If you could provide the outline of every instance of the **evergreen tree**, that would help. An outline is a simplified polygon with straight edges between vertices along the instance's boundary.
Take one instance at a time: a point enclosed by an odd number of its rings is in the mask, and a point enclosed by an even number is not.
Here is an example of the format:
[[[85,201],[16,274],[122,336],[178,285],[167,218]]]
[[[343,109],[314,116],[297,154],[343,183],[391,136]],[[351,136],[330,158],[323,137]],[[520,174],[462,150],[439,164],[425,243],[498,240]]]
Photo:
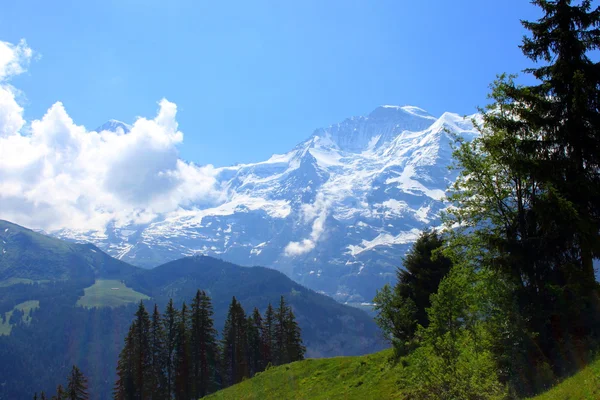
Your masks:
[[[59,384],[57,387],[57,391],[55,396],[52,397],[52,400],[66,400],[66,394],[62,385]]]
[[[156,304],[155,303],[152,318],[150,332],[150,349],[151,389],[152,399],[161,400],[167,398],[167,387],[165,371],[167,360],[165,345],[165,334],[161,317]]]
[[[190,370],[190,359],[188,327],[188,312],[186,304],[183,303],[177,326],[177,333],[175,341],[175,368],[174,372],[175,376],[175,384],[174,388],[176,400],[189,400],[191,397]]]
[[[247,324],[247,330],[248,356],[250,371],[250,376],[252,376],[258,372],[263,371],[265,367],[263,356],[263,345],[261,335],[263,331],[262,317],[258,309],[254,308],[252,315],[248,317]]]
[[[242,381],[242,379],[249,376],[249,372],[247,355],[246,316],[241,304],[233,297],[224,326],[222,342],[222,358],[223,378],[225,386],[233,385]]]
[[[513,360],[506,366],[507,378],[519,393],[531,393],[548,385],[553,379],[548,370],[560,376],[569,373],[577,365],[572,361],[579,360],[597,345],[600,337],[598,286],[595,282],[592,261],[600,256],[600,131],[600,64],[590,61],[589,52],[600,47],[600,8],[591,9],[591,1],[582,1],[576,6],[569,0],[534,0],[545,14],[539,21],[522,23],[532,33],[521,45],[524,54],[539,65],[528,70],[538,80],[535,86],[517,86],[511,77],[502,76],[493,86],[492,103],[484,114],[480,138],[464,144],[455,153],[462,172],[455,186],[451,224],[458,222],[469,239],[460,243],[466,248],[481,247],[479,268],[490,268],[503,274],[504,285],[511,288],[516,311],[510,315],[511,326],[522,326],[526,338],[517,340],[514,332],[505,335],[497,354],[523,354],[531,367],[525,371]]]
[[[275,312],[275,328],[274,326],[275,335],[273,355],[273,359],[275,360],[275,365],[279,365],[288,363],[291,361],[288,353],[287,338],[287,324],[288,307],[283,296],[281,296],[279,306]]]
[[[262,352],[262,359],[264,360],[265,368],[269,364],[274,364],[273,353],[274,348],[275,350],[275,312],[270,302],[265,312],[265,316],[263,324],[263,328],[261,332]]]
[[[136,398],[136,395],[134,379],[134,338],[135,332],[134,325],[132,324],[126,337],[124,346],[120,353],[117,365],[117,379],[113,394],[115,400],[132,400]]]
[[[408,350],[407,346],[414,336],[418,324],[426,328],[429,324],[426,309],[430,307],[430,296],[435,293],[442,279],[449,271],[452,265],[452,261],[441,253],[444,243],[442,237],[434,231],[422,232],[403,260],[403,269],[397,269],[397,282],[392,290],[388,285],[378,292],[374,300],[377,313],[376,321],[383,331],[392,342],[399,356],[403,354]]]
[[[191,362],[191,372],[192,392],[195,398],[202,397],[216,390],[218,377],[218,351],[217,332],[214,327],[213,316],[214,313],[210,297],[203,291],[198,290],[191,306],[191,331],[190,340]]]
[[[165,311],[163,321],[163,329],[165,336],[165,355],[166,395],[167,398],[171,398],[174,393],[176,364],[176,351],[178,327],[179,313],[175,307],[172,299],[170,299]]]
[[[66,396],[67,400],[88,400],[87,385],[87,379],[79,369],[77,366],[73,366],[70,376],[68,378],[68,382]]]
[[[42,391],[40,395],[40,400],[47,400],[47,398],[45,394],[46,393]]]
[[[143,399],[150,399],[152,396],[152,384],[153,380],[152,367],[152,357],[150,343],[150,332],[151,324],[150,317],[141,300],[138,309],[135,315],[134,328],[134,379],[136,398]]]
[[[303,343],[301,336],[301,330],[295,319],[295,316],[293,312],[291,307],[288,307],[288,311],[286,316],[286,320],[285,324],[286,328],[286,340],[287,348],[286,352],[289,358],[290,362],[298,361],[303,360],[306,349]]]

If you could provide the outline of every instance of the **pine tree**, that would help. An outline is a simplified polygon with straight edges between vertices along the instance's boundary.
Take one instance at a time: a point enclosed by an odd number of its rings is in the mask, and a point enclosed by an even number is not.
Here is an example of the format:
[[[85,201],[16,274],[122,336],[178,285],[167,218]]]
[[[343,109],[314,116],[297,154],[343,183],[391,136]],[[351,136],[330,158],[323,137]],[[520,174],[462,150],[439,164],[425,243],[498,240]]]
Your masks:
[[[64,390],[62,385],[59,384],[57,387],[57,391],[55,396],[52,397],[52,400],[66,400],[66,394]]]
[[[249,359],[250,376],[252,376],[258,372],[263,371],[265,367],[263,356],[263,345],[261,335],[263,331],[262,317],[258,309],[254,308],[252,315],[248,317],[247,324],[248,361]]]
[[[87,385],[87,379],[79,369],[77,366],[73,366],[70,376],[68,378],[68,382],[66,396],[67,400],[88,400]]]
[[[175,342],[175,368],[174,372],[175,376],[175,384],[174,391],[176,400],[189,400],[191,397],[190,372],[190,362],[188,318],[188,312],[186,304],[184,302],[179,316],[179,320],[177,324],[177,332]]]
[[[46,393],[42,391],[40,395],[40,400],[47,400],[47,398],[45,394]]]
[[[263,329],[261,333],[262,351],[262,358],[264,361],[265,367],[270,364],[274,364],[273,351],[275,348],[275,312],[270,302],[265,312],[265,316],[263,324]]]
[[[281,296],[279,306],[275,312],[275,335],[273,357],[275,361],[275,365],[280,365],[288,363],[291,361],[287,346],[288,334],[287,318],[288,316],[288,307],[283,295]]]
[[[222,357],[223,379],[226,386],[238,383],[244,378],[249,376],[248,361],[247,357],[246,316],[241,304],[233,297],[224,326],[221,351]]]
[[[290,362],[298,361],[303,360],[306,349],[304,345],[301,336],[301,330],[299,326],[296,321],[295,316],[293,312],[291,307],[288,307],[288,311],[286,317],[286,332],[287,352]]]
[[[377,313],[376,320],[383,332],[391,341],[398,355],[406,354],[408,343],[412,340],[418,324],[426,328],[429,323],[426,310],[430,307],[430,296],[436,292],[443,277],[449,272],[452,265],[451,260],[444,256],[441,252],[445,242],[440,235],[434,231],[422,232],[403,260],[403,269],[397,269],[397,281],[393,289],[386,285],[382,290],[378,291],[374,301]]]
[[[148,399],[152,397],[152,383],[153,379],[152,372],[152,357],[150,343],[150,330],[151,324],[150,317],[141,300],[138,309],[135,315],[134,328],[134,355],[135,359],[134,364],[134,381],[136,389],[136,396],[141,399]]]
[[[217,332],[212,318],[214,314],[210,297],[203,291],[198,290],[191,306],[191,332],[190,339],[192,392],[195,398],[202,397],[216,390],[217,386],[218,372],[218,360],[219,356],[218,351]]]
[[[514,326],[523,325],[527,340],[516,340],[512,334],[499,349],[500,354],[523,354],[531,367],[524,374],[516,363],[504,368],[521,393],[530,393],[550,383],[552,377],[541,383],[540,373],[552,368],[555,374],[562,375],[573,369],[576,360],[596,346],[600,337],[598,286],[595,282],[592,261],[600,256],[600,90],[600,64],[590,61],[589,52],[600,47],[600,8],[591,9],[590,0],[573,5],[571,0],[534,0],[546,15],[536,22],[522,22],[532,35],[525,38],[521,47],[525,55],[539,65],[528,70],[538,81],[532,86],[517,86],[511,77],[502,76],[493,84],[492,103],[484,114],[480,138],[461,146],[456,153],[458,164],[463,170],[455,186],[454,205],[452,223],[458,222],[471,240],[463,241],[465,248],[477,246],[486,250],[478,253],[480,266],[502,273],[505,285],[512,288],[516,314],[510,316]]]
[[[150,351],[151,389],[152,399],[161,400],[167,398],[167,387],[165,371],[167,360],[165,345],[165,334],[163,327],[162,318],[155,303],[152,318],[150,332]]]
[[[165,336],[165,355],[166,395],[167,398],[171,398],[174,393],[176,364],[176,351],[178,327],[179,313],[175,307],[172,299],[170,299],[165,311],[163,321],[163,328]]]
[[[136,398],[136,393],[134,379],[134,359],[135,355],[134,342],[135,329],[133,324],[132,324],[126,337],[124,346],[120,353],[117,366],[117,379],[113,393],[114,400],[132,400]]]

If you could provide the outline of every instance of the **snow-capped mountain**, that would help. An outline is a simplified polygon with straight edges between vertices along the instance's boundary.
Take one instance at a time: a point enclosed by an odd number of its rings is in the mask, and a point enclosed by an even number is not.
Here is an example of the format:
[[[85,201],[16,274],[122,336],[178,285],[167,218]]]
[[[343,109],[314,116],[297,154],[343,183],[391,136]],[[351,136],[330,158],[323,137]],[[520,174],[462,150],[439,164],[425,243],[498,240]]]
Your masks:
[[[54,232],[58,237],[90,241],[121,260],[149,268],[186,255],[206,254],[244,265],[264,265],[283,271],[300,283],[346,302],[370,302],[378,288],[392,280],[405,252],[423,229],[439,225],[439,212],[446,206],[443,202],[446,188],[457,176],[450,170],[453,133],[470,140],[477,133],[470,119],[448,112],[437,118],[416,107],[381,106],[365,117],[353,117],[324,129],[318,129],[306,140],[287,153],[273,156],[264,162],[226,167],[218,169],[218,180],[228,194],[218,205],[209,207],[197,204],[163,216],[146,225],[108,227],[105,233],[62,231]],[[97,130],[128,130],[128,126],[118,121],[110,121]]]

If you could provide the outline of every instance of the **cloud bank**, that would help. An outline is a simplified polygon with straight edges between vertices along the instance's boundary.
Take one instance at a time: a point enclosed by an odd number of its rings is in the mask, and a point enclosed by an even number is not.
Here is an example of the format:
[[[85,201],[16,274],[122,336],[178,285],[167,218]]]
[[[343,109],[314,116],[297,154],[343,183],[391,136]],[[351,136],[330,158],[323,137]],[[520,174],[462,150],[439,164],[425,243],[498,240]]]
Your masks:
[[[179,131],[176,119],[177,105],[164,99],[159,102],[156,116],[151,119],[139,117],[132,126],[130,132],[91,131],[73,121],[60,101],[53,104],[42,118],[27,123],[23,117],[23,109],[17,101],[18,90],[9,84],[11,78],[26,71],[33,53],[24,40],[16,45],[0,41],[0,218],[30,227],[48,230],[64,229],[102,231],[110,221],[118,225],[148,223],[158,216],[198,202],[209,203],[216,202],[224,196],[216,181],[217,170],[212,166],[199,166],[179,160],[177,146],[183,142],[183,133]]]

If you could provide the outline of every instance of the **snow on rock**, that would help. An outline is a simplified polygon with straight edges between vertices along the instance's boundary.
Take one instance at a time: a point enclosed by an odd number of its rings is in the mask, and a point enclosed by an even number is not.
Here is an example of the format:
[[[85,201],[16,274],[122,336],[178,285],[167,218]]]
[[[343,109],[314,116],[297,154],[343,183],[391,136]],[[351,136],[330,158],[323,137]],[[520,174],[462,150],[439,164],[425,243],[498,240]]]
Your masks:
[[[480,122],[480,116],[463,117],[449,112],[436,117],[417,107],[383,105],[366,116],[353,117],[314,132],[309,138],[284,154],[277,154],[262,162],[220,168],[216,170],[216,180],[228,195],[213,204],[190,204],[143,225],[121,226],[109,225],[104,232],[79,232],[67,230],[52,232],[57,236],[77,241],[88,241],[122,260],[145,267],[151,267],[187,255],[206,254],[244,265],[262,265],[278,269],[303,284],[319,292],[330,294],[341,301],[364,302],[373,299],[374,289],[394,279],[396,268],[401,266],[401,259],[421,230],[440,225],[439,214],[446,206],[444,199],[448,185],[456,179],[456,173],[447,169],[452,162],[453,134],[471,140],[478,133],[472,121]],[[127,133],[130,127],[119,121],[110,121],[97,129]]]

